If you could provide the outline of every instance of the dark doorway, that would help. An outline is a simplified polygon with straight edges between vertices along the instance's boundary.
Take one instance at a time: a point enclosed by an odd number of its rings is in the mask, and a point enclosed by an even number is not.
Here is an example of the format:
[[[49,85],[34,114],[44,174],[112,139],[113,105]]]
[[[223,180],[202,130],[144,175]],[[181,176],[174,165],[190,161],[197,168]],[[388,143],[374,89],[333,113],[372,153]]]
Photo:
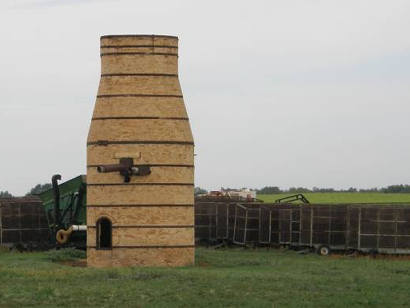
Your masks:
[[[97,230],[96,234],[97,238],[96,247],[98,249],[112,249],[112,225],[111,221],[107,218],[103,217],[104,218],[100,218],[97,222]]]

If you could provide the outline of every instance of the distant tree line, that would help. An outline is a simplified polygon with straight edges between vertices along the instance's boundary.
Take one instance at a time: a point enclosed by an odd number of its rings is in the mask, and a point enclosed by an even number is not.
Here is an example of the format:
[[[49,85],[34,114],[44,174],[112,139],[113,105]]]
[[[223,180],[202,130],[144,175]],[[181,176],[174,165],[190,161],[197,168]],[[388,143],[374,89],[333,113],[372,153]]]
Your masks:
[[[25,196],[36,195],[48,190],[52,188],[52,185],[49,183],[45,183],[47,184],[38,184],[31,188],[29,192],[25,194]],[[14,197],[12,194],[7,191],[0,191],[0,198],[10,198]]]
[[[194,195],[207,194],[207,190],[203,189],[199,187],[195,187],[194,190]]]
[[[13,197],[12,194],[7,191],[0,191],[0,198],[11,198]]]
[[[345,189],[323,188],[314,187],[311,189],[303,187],[291,187],[288,189],[282,189],[277,186],[266,186],[260,189],[253,189],[259,194],[270,194],[291,193],[295,194],[300,193],[327,193],[348,192],[352,193],[367,192],[390,193],[410,193],[410,185],[399,184],[401,185],[392,185],[382,188],[378,188],[360,189],[352,187]],[[195,195],[202,194],[206,194],[207,190],[199,187],[195,187]],[[221,188],[224,190],[235,190],[235,188]]]
[[[328,193],[345,192],[349,192],[353,193],[358,192],[369,192],[392,193],[410,193],[410,185],[404,184],[398,185],[391,185],[387,187],[381,188],[358,189],[353,187],[346,189],[342,189],[338,190],[333,188],[322,188],[314,187],[311,189],[303,187],[292,187],[288,189],[281,189],[276,186],[266,186],[260,189],[256,189],[257,193],[262,194],[267,194],[290,193]]]
[[[48,190],[52,188],[52,185],[49,183],[45,183],[47,184],[38,184],[33,187],[26,195],[27,196],[32,195],[36,195]]]
[[[388,193],[410,193],[410,185],[405,185],[402,184],[398,185],[393,185],[386,187],[388,188],[383,188],[383,192]]]
[[[259,194],[268,194],[291,193],[326,193],[349,192],[353,193],[358,192],[368,192],[391,193],[410,193],[410,185],[404,184],[397,185],[392,185],[382,188],[359,189],[352,187],[348,189],[342,189],[338,190],[333,188],[322,188],[314,187],[311,189],[303,187],[291,187],[288,189],[281,189],[276,186],[266,186],[260,189],[253,189]],[[52,186],[49,182],[45,184],[38,184],[33,187],[25,196],[35,195],[39,194],[52,188]],[[205,194],[209,191],[200,187],[195,187],[194,192],[195,195]],[[15,197],[7,191],[0,191],[0,198],[10,198]],[[235,188],[221,188],[227,190],[235,190]]]

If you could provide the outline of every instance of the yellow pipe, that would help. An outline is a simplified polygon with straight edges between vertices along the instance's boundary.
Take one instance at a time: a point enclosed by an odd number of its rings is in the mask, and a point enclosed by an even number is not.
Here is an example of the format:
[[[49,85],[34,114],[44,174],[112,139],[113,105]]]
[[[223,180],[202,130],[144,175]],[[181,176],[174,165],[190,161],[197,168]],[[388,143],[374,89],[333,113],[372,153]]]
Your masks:
[[[71,227],[66,230],[62,229],[58,231],[56,235],[56,239],[59,244],[65,244],[68,240],[73,231],[73,226],[69,226]]]

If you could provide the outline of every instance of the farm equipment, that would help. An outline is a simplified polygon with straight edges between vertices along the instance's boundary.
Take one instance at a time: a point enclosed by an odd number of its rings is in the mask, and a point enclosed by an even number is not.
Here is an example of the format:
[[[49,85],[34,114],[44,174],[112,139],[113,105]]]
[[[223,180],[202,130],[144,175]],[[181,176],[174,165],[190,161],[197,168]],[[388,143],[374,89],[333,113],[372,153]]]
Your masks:
[[[275,203],[288,203],[292,202],[299,201],[299,200],[306,204],[308,204],[310,203],[306,197],[302,194],[297,194],[293,195],[285,197],[275,200]]]
[[[41,201],[37,196],[27,196],[26,197],[0,198],[0,246],[2,247],[15,248],[19,250],[25,250],[42,249],[48,247],[49,231],[45,215]]]
[[[275,203],[252,202],[240,201],[228,196],[200,196],[195,199],[195,241],[217,244],[222,242],[245,246],[261,245],[266,246],[287,246],[299,249],[313,249],[324,256],[334,251],[357,251],[367,253],[410,254],[410,204],[321,204],[311,204],[302,193],[275,200]],[[73,246],[79,248],[86,248],[86,176],[80,176],[58,185],[59,174],[52,177],[53,188],[39,195],[43,203],[53,244],[59,246]],[[297,203],[290,202],[302,201]]]
[[[196,241],[209,243],[228,242],[243,246],[286,246],[298,249],[313,249],[323,256],[335,251],[393,254],[410,254],[410,204],[318,204],[260,203],[217,202],[206,202],[198,201],[195,205],[195,233]]]
[[[86,181],[85,176],[81,175],[59,185],[57,181],[61,180],[61,176],[57,174],[52,177],[52,189],[44,192],[39,195],[40,199],[42,200],[48,223],[52,244],[60,246],[74,246],[80,248],[85,248],[86,242],[86,214]]]

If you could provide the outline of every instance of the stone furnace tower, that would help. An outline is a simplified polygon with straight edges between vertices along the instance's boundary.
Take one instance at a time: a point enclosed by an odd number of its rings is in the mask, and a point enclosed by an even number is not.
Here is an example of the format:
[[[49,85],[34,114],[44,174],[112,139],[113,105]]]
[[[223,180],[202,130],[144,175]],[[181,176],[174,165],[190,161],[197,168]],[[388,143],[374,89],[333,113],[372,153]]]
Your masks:
[[[194,193],[193,139],[178,77],[178,38],[173,36],[151,35],[110,35],[101,37],[101,78],[87,142],[87,261],[89,266],[130,266],[134,265],[157,266],[179,266],[193,264],[194,260]]]

